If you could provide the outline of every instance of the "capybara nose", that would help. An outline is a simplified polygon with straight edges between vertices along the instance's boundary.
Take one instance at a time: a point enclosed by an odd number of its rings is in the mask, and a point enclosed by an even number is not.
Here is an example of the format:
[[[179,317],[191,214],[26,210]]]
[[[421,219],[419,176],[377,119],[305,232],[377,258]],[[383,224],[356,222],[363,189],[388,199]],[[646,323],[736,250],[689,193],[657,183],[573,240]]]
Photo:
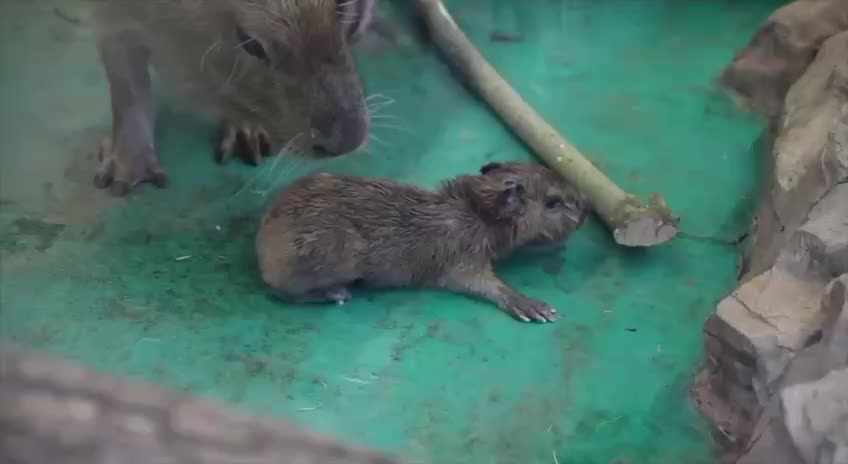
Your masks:
[[[363,145],[367,139],[369,126],[369,121],[364,108],[342,113],[330,113],[313,119],[313,144],[319,153],[329,156],[340,156],[354,151]]]

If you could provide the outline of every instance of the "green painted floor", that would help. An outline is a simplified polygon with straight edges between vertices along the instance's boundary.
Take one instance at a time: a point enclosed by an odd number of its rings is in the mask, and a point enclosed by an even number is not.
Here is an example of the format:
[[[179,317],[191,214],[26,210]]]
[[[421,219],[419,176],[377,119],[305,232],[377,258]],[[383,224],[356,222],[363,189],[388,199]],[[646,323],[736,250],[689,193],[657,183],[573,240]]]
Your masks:
[[[258,213],[270,190],[318,169],[386,176],[431,186],[446,177],[472,172],[488,160],[529,158],[527,152],[419,39],[415,27],[393,42],[368,40],[357,50],[362,72],[380,110],[371,146],[361,154],[323,164],[287,157],[258,169],[233,163],[223,168],[212,163],[215,127],[163,93],[159,124],[161,157],[174,182],[169,190],[146,189],[127,201],[115,201],[91,186],[94,147],[109,125],[107,92],[80,0],[5,0],[0,7],[1,192],[0,233],[2,319],[0,334],[117,372],[208,395],[253,410],[283,416],[354,441],[403,454],[415,463],[714,463],[708,431],[686,395],[701,356],[700,324],[735,280],[735,249],[715,242],[681,239],[661,248],[638,252],[615,247],[599,222],[586,225],[561,255],[523,255],[501,266],[502,275],[521,290],[558,306],[563,319],[547,326],[517,323],[489,305],[446,293],[410,291],[358,294],[348,306],[323,308],[287,306],[268,298],[258,280],[252,246]],[[760,124],[737,113],[710,82],[779,1],[577,0],[527,2],[458,0],[447,3],[474,42],[532,104],[621,185],[641,195],[663,191],[689,233],[730,239],[748,224],[757,189],[755,146]],[[406,21],[399,1],[384,1],[388,15]],[[491,33],[520,36],[521,42],[492,41]]]

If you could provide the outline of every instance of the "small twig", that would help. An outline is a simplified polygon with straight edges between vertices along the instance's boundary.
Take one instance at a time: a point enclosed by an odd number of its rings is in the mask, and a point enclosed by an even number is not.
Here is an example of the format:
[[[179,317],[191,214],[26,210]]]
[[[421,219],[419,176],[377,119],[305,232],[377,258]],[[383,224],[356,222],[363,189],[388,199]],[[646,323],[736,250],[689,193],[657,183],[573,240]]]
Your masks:
[[[490,41],[494,42],[503,43],[517,43],[523,41],[523,36],[519,34],[512,34],[499,31],[495,31],[490,34]]]
[[[353,383],[357,383],[365,385],[371,384],[368,381],[354,377],[342,376],[342,379]]]
[[[301,412],[305,412],[317,410],[317,409],[321,408],[322,404],[320,403],[316,404],[318,405],[312,407],[308,407],[298,408],[297,411]]]
[[[147,337],[143,337],[135,342],[133,346],[134,348],[143,343],[160,343],[161,341],[160,339]]]
[[[679,231],[678,234],[683,238],[698,240],[709,241],[731,246],[739,246],[743,240],[744,241],[748,234],[747,232],[743,234],[739,237],[735,239],[729,239],[698,234],[683,231]]]
[[[598,423],[595,428],[595,432],[596,432],[601,429],[600,428],[604,427],[609,424],[615,423],[619,421],[625,417],[622,414],[611,419],[605,420]]]
[[[82,20],[76,17],[71,16],[59,7],[55,7],[53,10],[54,14],[59,18],[74,25],[78,25],[81,24]]]
[[[185,256],[180,256],[176,258],[175,257],[175,261],[181,261],[186,260],[192,258],[192,255],[183,255]]]
[[[555,450],[552,450],[552,453],[554,464],[559,464],[559,463],[556,452]]]

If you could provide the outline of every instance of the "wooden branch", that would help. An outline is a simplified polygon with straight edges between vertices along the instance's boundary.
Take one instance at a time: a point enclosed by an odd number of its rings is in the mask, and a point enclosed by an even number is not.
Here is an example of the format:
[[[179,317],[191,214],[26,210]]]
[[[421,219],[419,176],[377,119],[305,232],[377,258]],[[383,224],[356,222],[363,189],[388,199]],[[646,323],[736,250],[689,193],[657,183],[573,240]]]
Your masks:
[[[317,436],[284,422],[259,419],[239,414],[207,401],[146,385],[95,373],[77,364],[0,343],[0,463],[19,464],[282,464],[400,464],[395,460],[345,445],[334,440]]]
[[[587,198],[603,221],[609,226],[617,243],[626,246],[651,246],[663,243],[675,237],[678,231],[678,218],[673,215],[662,196],[654,194],[647,205],[643,205],[635,196],[624,191],[599,170],[527,104],[480,54],[459,28],[440,0],[415,0],[421,16],[426,24],[434,43],[453,66],[525,143],[529,145],[543,161],[577,187]]]

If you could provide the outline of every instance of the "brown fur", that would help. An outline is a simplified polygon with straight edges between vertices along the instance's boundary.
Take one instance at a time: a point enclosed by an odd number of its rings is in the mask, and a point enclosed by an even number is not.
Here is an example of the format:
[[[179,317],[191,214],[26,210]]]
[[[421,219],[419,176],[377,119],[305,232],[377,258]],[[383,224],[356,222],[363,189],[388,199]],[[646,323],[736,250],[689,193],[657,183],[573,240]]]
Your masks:
[[[358,281],[373,287],[421,287],[444,288],[488,299],[521,320],[553,321],[555,310],[546,304],[520,294],[498,279],[493,272],[492,262],[529,243],[549,243],[563,241],[584,222],[588,207],[582,196],[559,176],[543,166],[517,163],[492,163],[483,167],[478,175],[461,177],[445,182],[436,192],[388,180],[336,175],[324,173],[304,177],[279,193],[263,218],[256,242],[262,278],[279,296],[299,301],[344,301],[350,297],[348,286]]]
[[[293,147],[299,151],[319,148],[318,154],[341,155],[353,151],[366,141],[369,123],[363,88],[350,52],[349,41],[368,24],[375,0],[354,0],[351,4],[334,0],[96,0],[96,21],[99,48],[112,91],[113,125],[112,144],[101,156],[101,166],[96,183],[102,187],[122,182],[121,190],[127,190],[139,182],[151,181],[164,184],[165,174],[158,162],[152,137],[152,105],[147,67],[148,62],[166,79],[206,110],[238,129],[249,145],[267,144],[273,153],[294,138]]]
[[[336,2],[331,0],[98,0],[99,34],[106,39],[131,30],[150,52],[150,59],[161,74],[184,91],[195,101],[225,120],[252,123],[265,129],[277,145],[284,143],[297,133],[308,131],[311,119],[329,118],[337,113],[359,109],[361,118],[366,118],[362,88],[344,36]],[[250,36],[261,42],[265,49],[276,61],[270,66],[241,51],[235,27],[240,27]],[[318,87],[329,80],[336,88],[328,90]]]

